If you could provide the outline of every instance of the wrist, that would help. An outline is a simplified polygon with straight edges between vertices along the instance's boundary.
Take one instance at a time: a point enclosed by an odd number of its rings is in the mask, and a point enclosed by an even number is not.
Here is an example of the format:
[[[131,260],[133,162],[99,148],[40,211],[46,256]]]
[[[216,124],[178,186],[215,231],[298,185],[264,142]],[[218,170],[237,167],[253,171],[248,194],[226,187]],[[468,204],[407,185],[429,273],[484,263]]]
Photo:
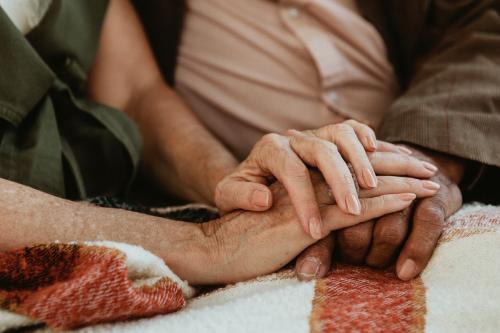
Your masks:
[[[213,251],[208,238],[206,237],[201,229],[202,224],[186,223],[186,227],[182,232],[181,237],[173,244],[162,244],[164,247],[161,252],[161,257],[172,271],[183,280],[187,281],[192,285],[196,285],[211,284],[207,280],[212,269],[215,269],[213,263]]]
[[[169,267],[182,279],[187,281],[193,285],[208,285],[226,283],[232,270],[230,263],[232,259],[231,255],[232,251],[227,249],[230,242],[236,244],[239,240],[237,236],[227,230],[222,226],[234,219],[237,219],[242,212],[233,212],[221,218],[200,224],[188,223],[189,227],[183,232],[182,240],[177,241],[173,248],[171,246],[162,256]]]

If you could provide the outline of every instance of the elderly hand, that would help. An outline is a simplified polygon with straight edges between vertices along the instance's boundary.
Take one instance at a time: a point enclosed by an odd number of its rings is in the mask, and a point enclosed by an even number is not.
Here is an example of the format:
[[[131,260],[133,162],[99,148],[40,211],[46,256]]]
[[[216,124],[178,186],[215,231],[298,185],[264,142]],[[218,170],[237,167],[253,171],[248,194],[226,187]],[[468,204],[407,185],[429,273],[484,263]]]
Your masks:
[[[315,241],[303,232],[296,216],[291,197],[287,195],[287,190],[278,182],[271,186],[274,201],[273,207],[266,212],[237,211],[226,215],[219,220],[209,222],[201,225],[208,247],[204,252],[208,255],[200,269],[204,273],[196,272],[192,274],[199,277],[198,283],[204,284],[237,282],[273,272],[284,266]],[[410,205],[416,197],[426,197],[434,194],[436,190],[429,189],[429,181],[402,177],[378,177],[379,186],[375,189],[360,190],[360,213],[356,215],[346,213],[333,203],[335,198],[319,173],[313,172],[311,181],[316,199],[317,198],[321,215],[325,223],[321,233],[323,237],[331,231],[353,225],[373,218],[404,209]]]
[[[337,232],[336,237],[332,235],[307,249],[297,260],[296,267],[299,278],[306,279],[323,276],[329,270],[331,263],[332,253],[335,247],[340,259],[349,263],[358,264],[365,263],[373,267],[384,267],[389,265],[397,258],[396,270],[400,279],[407,280],[414,278],[425,268],[434,250],[443,229],[445,219],[458,210],[462,204],[462,196],[457,184],[461,181],[465,168],[464,162],[458,159],[409,147],[413,152],[413,156],[439,166],[439,171],[432,180],[441,186],[434,196],[418,200],[410,207],[402,211],[384,216],[375,221],[369,221]]]
[[[376,174],[407,175],[419,178],[427,178],[433,176],[437,169],[429,163],[403,156],[410,153],[407,149],[383,142],[378,142],[372,129],[351,119],[343,123],[326,126],[316,130],[300,132],[294,130],[288,131],[286,135],[270,134],[263,137],[254,147],[247,159],[240,164],[236,171],[223,179],[217,186],[215,193],[215,204],[223,213],[238,209],[257,211],[267,211],[273,204],[273,196],[268,187],[276,178],[286,188],[304,231],[316,239],[320,239],[323,226],[320,212],[307,166],[315,167],[321,171],[332,192],[338,206],[343,212],[355,215],[360,215],[361,206],[353,178],[346,163],[352,163],[356,179],[362,189],[377,188]],[[373,159],[368,157],[367,151],[376,152]]]

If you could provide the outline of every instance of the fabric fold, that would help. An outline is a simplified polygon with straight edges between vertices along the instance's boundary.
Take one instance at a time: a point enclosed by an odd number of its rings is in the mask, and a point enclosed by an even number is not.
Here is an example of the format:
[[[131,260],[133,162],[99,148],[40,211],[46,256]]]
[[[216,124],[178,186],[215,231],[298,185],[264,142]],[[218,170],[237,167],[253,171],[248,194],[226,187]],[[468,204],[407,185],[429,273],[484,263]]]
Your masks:
[[[194,296],[195,291],[171,271],[160,258],[138,246],[109,242],[68,243],[67,244],[55,243],[30,247],[0,254],[0,303],[3,310],[0,314],[0,329],[11,329],[45,323],[52,329],[59,330],[69,329],[101,323],[145,317],[177,311],[185,306],[187,298]]]

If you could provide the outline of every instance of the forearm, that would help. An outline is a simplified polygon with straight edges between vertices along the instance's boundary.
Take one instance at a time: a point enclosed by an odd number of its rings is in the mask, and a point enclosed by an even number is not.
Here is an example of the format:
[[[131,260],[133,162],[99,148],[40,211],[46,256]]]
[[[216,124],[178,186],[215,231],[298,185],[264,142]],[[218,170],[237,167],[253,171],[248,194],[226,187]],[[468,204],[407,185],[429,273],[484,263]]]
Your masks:
[[[142,89],[132,100],[126,112],[132,115],[139,126],[144,139],[144,166],[154,179],[160,183],[161,187],[172,194],[188,200],[213,204],[214,189],[217,183],[237,166],[237,161],[233,156],[200,122],[176,94],[171,90],[160,80],[153,83],[146,89]]]
[[[94,63],[90,72],[87,87],[88,97],[100,103],[108,105],[127,113],[139,126],[144,142],[144,166],[146,170],[163,189],[187,200],[212,203],[215,184],[236,165],[235,159],[201,124],[175,93],[164,82],[141,26],[140,22],[129,1],[112,0],[102,28],[101,39]]]
[[[176,274],[190,282],[196,281],[195,277],[183,274],[189,270],[189,265],[200,266],[207,250],[204,246],[204,236],[198,225],[159,218],[122,210],[95,207],[90,205],[64,200],[0,178],[0,252],[33,245],[58,241],[62,242],[83,241],[97,241],[106,240],[138,245],[161,257]]]
[[[140,246],[162,258],[176,275],[192,284],[211,284],[236,282],[274,271],[287,263],[314,240],[303,233],[299,225],[294,219],[294,212],[290,209],[278,216],[274,214],[244,214],[240,212],[227,215],[222,220],[216,220],[203,224],[195,224],[169,220],[123,210],[97,207],[82,203],[68,201],[0,178],[0,251],[7,251],[34,245],[56,242],[112,241],[136,245]],[[280,235],[281,242],[273,242],[275,235]],[[273,243],[272,250],[268,246]]]

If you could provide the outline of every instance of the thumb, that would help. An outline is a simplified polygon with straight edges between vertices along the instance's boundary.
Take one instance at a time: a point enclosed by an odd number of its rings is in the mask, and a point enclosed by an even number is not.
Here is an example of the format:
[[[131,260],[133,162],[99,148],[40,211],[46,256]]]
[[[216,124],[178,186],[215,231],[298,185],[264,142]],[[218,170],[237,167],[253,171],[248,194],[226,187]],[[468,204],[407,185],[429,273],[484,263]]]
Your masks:
[[[215,193],[215,203],[221,212],[223,214],[237,209],[241,209],[251,211],[265,211],[272,207],[272,192],[268,187],[262,184],[228,178],[220,182],[217,186]]]
[[[332,233],[304,250],[300,256],[296,259],[295,271],[299,280],[306,281],[317,278],[322,278],[327,274],[330,269],[331,265],[335,242],[335,238],[333,233]]]

